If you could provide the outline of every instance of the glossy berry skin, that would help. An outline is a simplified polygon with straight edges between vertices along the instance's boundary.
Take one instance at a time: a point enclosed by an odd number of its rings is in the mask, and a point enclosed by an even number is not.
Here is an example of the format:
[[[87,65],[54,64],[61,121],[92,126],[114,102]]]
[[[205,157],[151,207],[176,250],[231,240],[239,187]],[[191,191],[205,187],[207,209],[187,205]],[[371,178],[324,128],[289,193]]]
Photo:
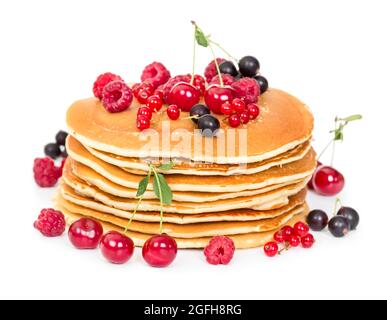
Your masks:
[[[205,91],[206,83],[205,85],[205,80],[202,76],[198,75],[195,75],[194,77],[193,84],[199,91],[201,95],[203,95]]]
[[[235,127],[234,128],[239,126],[241,122],[240,115],[236,114],[232,114],[228,119],[228,122],[231,127]]]
[[[97,221],[92,219],[86,218],[82,218],[72,223],[68,231],[68,236],[70,241],[76,248],[81,249],[93,249],[97,248],[103,234],[103,228],[101,224]]]
[[[220,110],[222,114],[227,115],[231,115],[233,111],[232,108],[231,104],[228,102],[224,102],[226,103],[223,103]]]
[[[350,207],[341,207],[337,213],[337,215],[345,217],[348,219],[350,226],[350,230],[355,230],[357,227],[360,221],[360,218],[358,213],[357,212],[357,211]]]
[[[341,192],[344,187],[345,181],[344,176],[340,172],[333,168],[329,166],[319,166],[316,170],[312,178],[313,187],[316,192],[322,195],[327,196],[331,196],[336,195]]]
[[[332,235],[336,237],[344,237],[350,230],[350,224],[347,218],[342,216],[336,215],[338,216],[335,216],[329,221],[328,228]]]
[[[307,185],[308,189],[313,190],[314,190],[313,181],[313,176],[309,181]],[[316,171],[317,169],[318,168],[323,164],[319,161],[317,161]]]
[[[144,116],[148,118],[149,119],[153,118],[152,117],[152,111],[149,107],[145,106],[146,107],[141,107],[139,108],[137,113],[137,117],[141,115],[142,116]]]
[[[201,130],[201,134],[207,137],[211,137],[215,135],[217,131],[220,127],[220,123],[218,119],[212,115],[208,114],[209,115],[204,115],[198,119],[198,128]]]
[[[297,235],[291,235],[288,240],[289,245],[292,247],[297,247],[299,246],[301,242],[301,238]]]
[[[121,264],[125,263],[132,257],[134,250],[134,244],[132,240],[124,235],[118,232],[114,231],[110,231],[102,236],[100,243],[100,249],[104,257],[110,262],[116,264]]]
[[[246,124],[250,121],[250,117],[247,111],[243,111],[240,115],[240,119],[242,124]]]
[[[312,234],[309,233],[302,237],[301,238],[301,244],[303,248],[311,248],[314,244],[315,240]]]
[[[224,87],[220,87],[220,85],[218,85],[214,84],[214,85],[209,86],[206,91],[204,97],[206,105],[208,106],[211,111],[217,114],[221,114],[221,108],[222,104],[226,102],[230,102],[231,103],[234,97],[234,90],[230,87],[226,86]]]
[[[197,104],[193,106],[190,111],[190,117],[194,117],[190,119],[197,124],[198,120],[198,119],[204,115],[210,114],[210,111],[208,107],[202,104]]]
[[[56,143],[60,146],[65,146],[66,139],[68,135],[68,133],[64,131],[59,131],[56,135],[55,140],[56,138]]]
[[[264,77],[260,75],[258,75],[253,78],[257,81],[257,82],[260,88],[260,94],[262,94],[267,91],[268,87],[269,87],[268,80]]]
[[[273,257],[277,255],[279,248],[277,243],[275,242],[269,242],[265,244],[264,249],[265,254],[269,257]]]
[[[146,116],[142,115],[138,115],[137,117],[136,126],[140,131],[147,129],[150,127],[150,119]]]
[[[282,230],[277,231],[274,235],[274,237],[273,237],[276,242],[280,243],[284,243],[286,240],[286,238]]]
[[[177,254],[177,244],[175,240],[171,237],[165,234],[154,236],[148,239],[145,243],[142,250],[142,255],[144,259],[150,266],[159,268],[166,267],[172,263],[175,259]]]
[[[251,56],[246,56],[241,59],[240,60],[238,64],[240,73],[246,77],[251,77],[255,76],[258,72],[260,68],[260,64],[259,62],[255,57]]]
[[[300,236],[298,237],[303,237],[309,233],[309,226],[304,223],[300,221],[295,224],[293,228],[294,230],[294,234]]]
[[[289,241],[290,238],[293,234],[294,236],[294,229],[292,227],[288,226],[283,226],[285,227],[282,227],[280,231],[282,232],[284,237],[285,241]]]
[[[56,143],[49,143],[44,147],[44,151],[45,155],[49,156],[50,158],[54,159],[58,158],[61,154],[60,146]]]
[[[188,83],[180,82],[173,86],[169,94],[168,93],[168,98],[167,102],[170,104],[175,104],[183,111],[189,112],[192,107],[199,102],[201,94],[199,90],[194,86]]]
[[[151,95],[147,100],[146,106],[153,112],[160,111],[163,105],[163,100],[157,95]]]
[[[246,106],[245,102],[240,99],[234,99],[231,104],[232,108],[235,113],[240,114],[244,111],[245,111]]]
[[[172,120],[177,120],[180,116],[180,110],[177,105],[170,105],[167,109],[167,113],[168,117]]]
[[[328,215],[324,211],[315,209],[309,212],[309,213],[306,220],[310,228],[314,231],[320,231],[324,229],[328,224],[329,220]]]
[[[248,104],[247,107],[247,111],[249,115],[250,119],[251,120],[252,120],[256,119],[259,115],[260,111],[258,105],[254,104]]]
[[[220,72],[224,74],[228,74],[234,77],[238,75],[238,73],[237,69],[234,64],[230,61],[223,61],[219,66]]]

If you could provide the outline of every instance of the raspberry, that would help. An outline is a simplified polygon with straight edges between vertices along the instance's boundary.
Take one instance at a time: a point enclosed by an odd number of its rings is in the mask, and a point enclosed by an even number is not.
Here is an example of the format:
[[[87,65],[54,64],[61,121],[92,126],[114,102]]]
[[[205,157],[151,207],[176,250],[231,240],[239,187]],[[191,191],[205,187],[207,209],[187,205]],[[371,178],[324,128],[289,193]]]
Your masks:
[[[201,95],[203,95],[205,90],[205,80],[202,76],[198,75],[194,75],[193,85],[200,91]]]
[[[164,96],[164,101],[168,101],[168,96],[171,90],[177,83],[182,82],[189,83],[191,79],[191,77],[188,73],[188,75],[179,75],[172,78],[166,83],[164,89],[163,88]]]
[[[141,77],[141,81],[145,81],[146,80],[151,83],[156,88],[163,84],[165,84],[171,77],[170,73],[166,67],[162,64],[158,62],[153,62],[153,63],[146,66],[142,73]]]
[[[235,96],[243,100],[248,104],[249,103],[256,103],[260,94],[260,89],[256,81],[252,78],[245,77],[235,82],[231,85],[234,90],[235,90]]]
[[[60,176],[62,176],[64,167],[66,162],[67,157],[66,157],[62,159],[61,164],[59,168],[60,172]]]
[[[101,74],[94,83],[93,88],[93,92],[95,97],[101,100],[104,87],[110,82],[118,80],[123,81],[121,77],[112,73],[108,73]]]
[[[152,96],[155,90],[153,85],[147,81],[143,82],[134,84],[132,88],[133,92],[134,95],[139,102],[143,104],[146,103],[149,97]]]
[[[228,264],[232,260],[235,250],[235,246],[233,240],[227,237],[223,236],[215,236],[210,242],[204,250],[205,255],[208,263],[215,265],[222,264]]]
[[[165,84],[160,86],[154,91],[154,95],[156,95],[160,97],[160,99],[164,100],[164,92]]]
[[[214,60],[212,60],[208,65],[205,70],[204,73],[205,78],[208,83],[212,80],[217,73],[216,66]],[[224,63],[225,59],[221,58],[217,58],[216,60],[219,66],[223,61]]]
[[[104,87],[102,101],[103,105],[107,111],[112,113],[121,112],[127,109],[130,105],[133,99],[132,89],[127,86],[123,81],[113,81],[108,84]]]
[[[56,184],[58,180],[61,175],[61,171],[60,168],[56,167],[54,162],[51,158],[47,157],[45,158],[37,158],[34,160],[34,164],[33,168],[34,176],[36,183],[41,187],[52,187]]]
[[[224,85],[231,85],[236,81],[234,77],[228,74],[221,74],[222,76],[223,81]],[[213,77],[210,83],[210,85],[213,84],[220,84],[219,77],[219,75],[217,75]]]
[[[65,230],[66,223],[64,215],[59,211],[52,209],[43,209],[37,219],[34,223],[34,227],[38,230],[45,236],[49,237],[53,237],[60,236]]]

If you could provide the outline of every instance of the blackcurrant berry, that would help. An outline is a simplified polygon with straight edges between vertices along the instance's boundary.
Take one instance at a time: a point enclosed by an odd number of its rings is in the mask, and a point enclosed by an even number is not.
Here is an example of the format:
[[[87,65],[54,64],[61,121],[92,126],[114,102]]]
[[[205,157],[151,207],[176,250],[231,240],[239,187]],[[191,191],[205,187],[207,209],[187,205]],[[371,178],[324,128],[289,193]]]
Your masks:
[[[197,104],[193,106],[190,111],[190,117],[196,117],[190,119],[196,123],[198,123],[198,118],[202,117],[204,115],[210,114],[210,110],[209,109],[206,105],[201,104]]]
[[[260,67],[260,63],[259,62],[255,57],[251,56],[244,56],[239,62],[239,69],[240,73],[247,77],[251,77],[255,76],[258,72]]]
[[[357,212],[357,211],[350,207],[341,207],[337,213],[337,215],[339,215],[347,218],[349,222],[350,226],[350,230],[355,230],[357,227],[359,223],[360,218],[358,213]]]
[[[57,144],[60,146],[64,146],[65,144],[66,139],[68,135],[68,133],[64,131],[59,131],[56,135],[55,139],[56,139]]]
[[[238,72],[234,64],[230,61],[224,61],[224,62],[220,64],[219,68],[221,73],[226,74],[228,74],[234,77],[238,75]]]
[[[44,151],[45,155],[49,156],[50,158],[54,159],[58,158],[61,154],[60,146],[56,143],[49,143],[44,147]]]
[[[327,226],[328,222],[328,216],[324,211],[320,210],[312,210],[308,215],[307,219],[307,223],[312,230],[316,231],[320,231],[324,229]]]
[[[212,115],[208,114],[204,115],[198,119],[198,127],[201,131],[201,134],[207,137],[211,137],[215,135],[217,130],[220,128],[220,123],[218,119]]]
[[[257,82],[260,88],[260,94],[262,94],[267,91],[268,87],[269,87],[268,80],[264,77],[260,75],[258,75],[253,78],[257,81]]]
[[[350,225],[349,221],[346,217],[337,215],[332,218],[329,222],[328,227],[333,236],[338,237],[342,237],[344,236],[348,233],[350,229]]]

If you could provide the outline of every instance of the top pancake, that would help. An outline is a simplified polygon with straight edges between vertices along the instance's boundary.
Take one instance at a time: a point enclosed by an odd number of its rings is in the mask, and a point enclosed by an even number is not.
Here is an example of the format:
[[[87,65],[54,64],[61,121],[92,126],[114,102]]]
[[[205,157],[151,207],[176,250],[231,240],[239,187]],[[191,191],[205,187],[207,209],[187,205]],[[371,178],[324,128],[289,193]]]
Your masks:
[[[135,99],[129,109],[120,113],[110,113],[105,110],[99,100],[95,98],[91,98],[75,102],[69,109],[67,115],[67,124],[71,133],[83,144],[95,149],[127,157],[182,158],[197,161],[204,161],[223,164],[249,163],[261,161],[274,157],[289,150],[306,141],[310,138],[313,128],[313,117],[307,106],[294,97],[280,90],[270,89],[260,97],[260,105],[261,113],[258,119],[238,128],[248,130],[236,130],[231,128],[223,122],[224,116],[218,116],[221,124],[221,130],[217,138],[205,138],[197,131],[194,123],[189,119],[184,119],[187,114],[183,113],[178,121],[169,121],[165,111],[153,115],[151,123],[152,132],[139,132],[136,127],[136,114],[140,105]],[[224,141],[230,139],[235,134],[235,148],[230,151],[227,143],[226,153],[221,151]],[[163,127],[170,127],[171,134],[161,134]],[[151,148],[143,148],[151,139],[156,142]]]

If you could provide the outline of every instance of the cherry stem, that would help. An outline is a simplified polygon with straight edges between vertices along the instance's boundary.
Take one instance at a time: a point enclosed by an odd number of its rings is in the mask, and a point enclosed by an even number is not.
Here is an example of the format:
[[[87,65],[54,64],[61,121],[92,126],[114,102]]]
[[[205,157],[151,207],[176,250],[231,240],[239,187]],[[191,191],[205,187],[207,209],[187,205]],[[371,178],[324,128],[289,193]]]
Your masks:
[[[334,139],[330,140],[329,142],[324,148],[320,154],[317,159],[319,161],[322,156],[329,147],[334,141]]]
[[[196,38],[195,36],[196,32],[196,28],[194,24],[194,33],[193,42],[194,40],[193,47],[193,57],[192,74],[190,84],[193,85],[194,83],[195,70],[196,60]]]
[[[210,42],[214,45],[216,46],[227,55],[230,59],[234,60],[234,62],[238,63],[238,59],[237,59],[234,57],[227,51],[218,43],[213,41],[214,40],[209,39],[209,43]]]
[[[124,233],[128,233],[127,232],[136,214],[139,207],[144,196],[145,195],[141,195],[139,198],[139,199],[134,210],[126,227],[125,228]]]
[[[208,45],[212,53],[214,60],[215,65],[216,67],[217,73],[219,77],[220,86],[223,88],[224,87],[224,83],[222,77],[222,75],[220,71],[219,65],[217,61],[216,56],[210,41],[209,41]]]

